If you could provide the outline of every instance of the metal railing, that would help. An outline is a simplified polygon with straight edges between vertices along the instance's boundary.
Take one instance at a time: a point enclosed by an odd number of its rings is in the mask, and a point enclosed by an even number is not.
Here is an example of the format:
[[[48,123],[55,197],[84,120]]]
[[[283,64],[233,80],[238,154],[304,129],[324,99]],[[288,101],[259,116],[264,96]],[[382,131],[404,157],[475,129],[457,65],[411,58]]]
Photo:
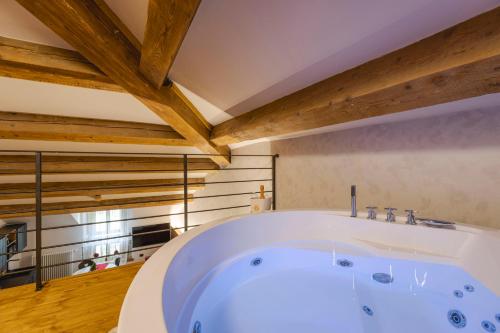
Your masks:
[[[262,167],[257,166],[243,167],[230,167],[213,170],[190,168],[190,158],[225,156],[213,154],[185,154],[141,153],[97,152],[51,151],[4,150],[0,150],[0,153],[18,153],[34,155],[35,170],[35,228],[25,230],[21,233],[35,233],[35,248],[30,248],[19,251],[8,251],[2,254],[0,250],[0,256],[7,256],[8,262],[16,260],[9,257],[18,254],[35,252],[35,280],[36,290],[43,289],[42,270],[57,266],[73,264],[88,260],[94,260],[114,256],[109,254],[88,258],[83,258],[83,251],[81,259],[48,265],[42,265],[42,254],[43,250],[100,242],[114,239],[131,238],[135,236],[158,233],[169,231],[172,237],[172,232],[179,230],[186,231],[202,224],[189,224],[189,215],[194,214],[251,207],[248,203],[236,205],[194,210],[189,210],[189,202],[196,200],[223,198],[229,197],[255,195],[256,191],[250,192],[226,193],[189,197],[189,186],[196,185],[235,184],[265,182],[271,182],[271,190],[265,193],[271,193],[272,199],[272,210],[276,209],[277,200],[276,193],[276,162],[279,155],[239,154],[232,154],[230,158],[242,158],[261,157],[270,159],[270,166]],[[125,172],[138,173],[163,172],[182,172],[182,183],[175,183],[155,185],[143,185],[149,187],[159,186],[164,187],[182,185],[182,211],[170,213],[117,219],[95,222],[43,227],[43,221],[44,211],[42,203],[44,190],[43,185],[43,156],[66,155],[78,155],[90,156],[104,156],[108,155],[133,156],[138,157],[145,156],[168,157],[178,156],[182,158],[182,169],[168,170],[100,170],[96,173],[107,172]],[[128,233],[124,235],[44,246],[42,233],[61,229],[74,228],[118,222],[135,221],[183,215],[183,227],[173,227],[169,224],[170,228],[140,233]],[[260,170],[266,170],[270,171],[269,177],[244,179],[235,179],[216,181],[189,182],[189,172],[200,173],[207,171],[225,172],[231,170],[237,171]],[[119,252],[119,256],[136,252],[156,249],[164,245],[164,242],[154,246],[131,249]],[[21,269],[14,272],[19,273],[33,271],[32,267],[25,270]],[[1,276],[7,276],[14,273],[7,272]],[[9,235],[11,233],[3,233],[0,237]],[[9,214],[15,214],[17,211],[8,211]],[[74,174],[80,174],[85,172],[75,171]],[[90,209],[87,211],[99,211],[99,209]],[[179,201],[179,198],[171,200]],[[63,213],[49,215],[59,215]]]

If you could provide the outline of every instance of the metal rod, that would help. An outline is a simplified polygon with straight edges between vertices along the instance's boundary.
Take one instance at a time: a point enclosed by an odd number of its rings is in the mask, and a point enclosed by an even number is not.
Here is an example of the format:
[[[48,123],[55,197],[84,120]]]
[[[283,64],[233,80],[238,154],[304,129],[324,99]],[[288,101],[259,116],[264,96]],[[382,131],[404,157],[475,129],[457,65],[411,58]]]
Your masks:
[[[146,232],[131,234],[116,236],[97,239],[84,241],[74,242],[42,247],[43,250],[61,247],[77,245],[97,242],[123,238],[152,234],[168,231],[170,229],[161,229],[159,230],[158,230]]]
[[[124,238],[143,235],[152,234],[168,231],[171,229],[166,227],[165,229],[161,229],[153,231],[123,235],[104,238],[91,240],[82,241],[55,245],[40,248],[43,250],[61,247],[77,245],[97,242],[101,241],[105,241],[115,239]],[[29,249],[21,251],[17,252],[0,253],[0,256],[6,256],[14,254],[33,252],[37,249]]]
[[[277,200],[276,197],[276,161],[279,156],[279,154],[276,154],[272,156],[272,209],[275,210],[276,210],[277,206],[276,205]]]
[[[48,268],[65,265],[80,262],[84,260],[92,260],[104,258],[114,256],[114,254],[108,254],[102,256],[89,258],[77,260],[69,261],[67,262],[50,265],[44,266],[42,267],[43,269]],[[120,252],[116,255],[121,255],[135,252],[144,251],[161,247],[163,245],[167,243],[165,242],[161,243],[158,243],[162,245],[159,245],[151,247],[137,249],[128,251]]]
[[[186,153],[184,156],[183,170],[185,172],[183,173],[184,189],[183,193],[184,205],[184,231],[188,231],[188,183],[187,185],[188,179],[188,156]]]
[[[4,277],[6,276],[15,275],[21,273],[30,272],[34,269],[33,268],[29,268],[29,269],[18,270],[4,273],[0,274],[0,277]]]
[[[147,155],[170,156],[181,156],[185,154],[165,153],[148,153],[140,152],[142,153],[134,152],[111,152],[79,151],[51,151],[47,150],[42,151],[26,150],[0,150],[0,153],[37,153],[35,152],[58,154],[85,154],[108,155]],[[268,154],[212,154],[196,153],[186,154],[186,155],[191,156],[219,156],[242,157],[268,157],[273,156]]]
[[[188,227],[190,228],[199,226],[202,224],[198,224],[194,225],[189,225]],[[185,228],[183,227],[178,227],[176,228],[171,229],[173,230],[179,230]]]
[[[42,193],[49,192],[69,192],[81,190],[104,189],[113,189],[132,188],[130,187],[137,188],[174,187],[183,185],[183,181],[178,183],[165,184],[137,185],[123,185],[109,186],[99,187],[95,186],[89,187],[82,187],[80,188],[76,187],[71,189],[43,190],[42,189]],[[257,182],[272,181],[272,179],[255,179],[253,180],[240,180],[228,181],[206,182],[189,182],[188,184],[189,186],[196,185],[222,184],[233,183]],[[22,191],[0,192],[0,195],[7,194],[7,195],[14,194],[31,194],[35,192],[34,190],[32,191]]]
[[[250,180],[242,180],[224,181],[205,182],[195,183],[191,183],[191,185],[200,185],[219,184],[238,183],[255,182],[261,182],[268,181],[272,181],[272,179],[252,179]]]
[[[176,172],[178,173],[183,171],[180,169],[174,169],[162,170],[158,169],[146,170],[143,169],[139,170],[115,170],[111,169],[101,170],[94,169],[89,171],[84,170],[74,171],[67,171],[45,172],[48,174],[84,174],[107,173],[159,173]],[[225,171],[250,170],[271,170],[271,167],[248,167],[246,168],[236,168],[214,169],[209,169],[205,168],[199,169],[190,169],[190,171],[195,172],[206,173],[204,172]],[[18,173],[6,172],[1,172],[0,175],[12,175]],[[30,174],[29,172],[25,174]]]
[[[24,210],[8,210],[2,211],[2,214],[8,214],[27,213],[31,213],[33,212],[32,208],[28,208]],[[151,200],[137,202],[142,204],[158,202],[160,202],[178,201],[182,199],[178,198],[170,198],[172,199]],[[71,209],[82,209],[91,208],[93,209],[93,207],[85,206],[73,206],[75,207],[71,207]],[[54,214],[46,214],[49,215],[60,215],[60,213],[56,214],[52,213]],[[50,211],[50,209],[44,210],[43,209],[40,211]],[[91,211],[98,211],[98,210],[88,210]],[[35,208],[35,213],[36,211],[36,206]],[[98,207],[101,208],[102,211],[102,207]]]
[[[39,291],[43,288],[41,272],[42,260],[42,195],[42,152],[37,152],[35,156],[36,183],[36,194],[35,192],[36,200],[36,261],[35,271],[36,273],[36,290]]]
[[[203,196],[193,197],[193,200],[196,199],[216,198],[221,197],[235,196],[244,195],[255,195],[255,192],[244,192],[240,193],[235,193],[225,194],[215,195]],[[273,191],[264,191],[264,193],[270,193]]]
[[[232,209],[243,208],[250,207],[250,205],[241,205],[239,206],[225,207],[219,208],[209,209],[194,211],[190,211],[187,213],[191,214],[196,213],[207,212],[223,210]]]

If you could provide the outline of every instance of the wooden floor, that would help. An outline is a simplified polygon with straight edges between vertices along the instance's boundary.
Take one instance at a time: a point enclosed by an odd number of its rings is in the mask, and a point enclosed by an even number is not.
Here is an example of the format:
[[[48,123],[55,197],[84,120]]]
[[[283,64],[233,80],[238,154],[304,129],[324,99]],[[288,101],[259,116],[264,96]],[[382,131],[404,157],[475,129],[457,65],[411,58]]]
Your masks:
[[[54,280],[47,283],[42,291],[36,292],[33,284],[8,289],[0,290],[0,333],[49,332],[83,332],[87,333],[106,332],[117,325],[120,308],[129,285],[143,263],[134,263],[117,268]]]

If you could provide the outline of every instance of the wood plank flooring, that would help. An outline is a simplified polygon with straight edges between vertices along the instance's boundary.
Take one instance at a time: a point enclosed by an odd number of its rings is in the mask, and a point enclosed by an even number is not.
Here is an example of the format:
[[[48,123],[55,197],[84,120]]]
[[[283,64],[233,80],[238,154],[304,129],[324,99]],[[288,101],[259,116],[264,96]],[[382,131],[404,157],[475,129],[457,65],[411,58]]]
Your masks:
[[[61,332],[74,333],[94,333],[107,332],[117,325],[120,309],[125,295],[132,280],[142,265],[142,262],[122,266],[117,268],[54,280],[47,283],[42,291],[36,292],[33,284],[8,289],[0,290],[0,333],[24,333],[30,332],[57,333]]]

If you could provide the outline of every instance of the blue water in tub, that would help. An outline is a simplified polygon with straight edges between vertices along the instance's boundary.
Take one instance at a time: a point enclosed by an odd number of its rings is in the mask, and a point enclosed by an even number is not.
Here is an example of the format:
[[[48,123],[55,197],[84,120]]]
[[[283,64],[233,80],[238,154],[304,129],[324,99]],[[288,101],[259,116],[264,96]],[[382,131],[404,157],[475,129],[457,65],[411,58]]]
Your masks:
[[[188,333],[279,333],[399,333],[500,332],[500,299],[478,281],[459,268],[453,266],[407,260],[367,256],[356,256],[332,252],[293,248],[267,248],[222,263],[205,277],[202,290],[196,293],[195,307],[191,311]]]

